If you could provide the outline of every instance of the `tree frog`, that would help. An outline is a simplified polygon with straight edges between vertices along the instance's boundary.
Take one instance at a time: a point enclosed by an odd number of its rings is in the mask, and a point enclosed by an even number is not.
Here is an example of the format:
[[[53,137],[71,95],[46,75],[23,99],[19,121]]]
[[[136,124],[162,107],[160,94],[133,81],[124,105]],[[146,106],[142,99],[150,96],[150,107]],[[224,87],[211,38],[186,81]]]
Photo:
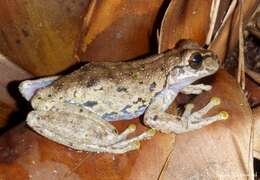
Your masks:
[[[182,116],[173,115],[165,112],[168,107],[172,103],[179,92],[190,94],[198,94],[205,90],[210,90],[210,86],[201,84],[195,85],[190,85],[195,81],[216,72],[219,67],[219,62],[216,55],[209,50],[204,49],[192,41],[187,40],[181,42],[178,47],[169,51],[142,59],[125,62],[88,63],[70,74],[62,76],[55,76],[33,80],[27,80],[22,82],[19,86],[19,90],[26,99],[31,101],[33,110],[27,116],[27,124],[40,134],[56,142],[70,147],[77,150],[96,152],[123,153],[140,148],[140,140],[151,138],[158,130],[165,133],[182,133],[197,129],[216,121],[227,119],[228,113],[222,112],[210,117],[203,117],[210,109],[220,103],[219,97],[213,97],[207,105],[197,112],[192,112],[193,104],[188,104]],[[116,129],[109,121],[126,120],[134,118],[144,114],[143,118],[144,124],[152,128],[135,137],[128,138],[129,134],[135,131],[136,127],[132,124],[121,133],[118,133]]]

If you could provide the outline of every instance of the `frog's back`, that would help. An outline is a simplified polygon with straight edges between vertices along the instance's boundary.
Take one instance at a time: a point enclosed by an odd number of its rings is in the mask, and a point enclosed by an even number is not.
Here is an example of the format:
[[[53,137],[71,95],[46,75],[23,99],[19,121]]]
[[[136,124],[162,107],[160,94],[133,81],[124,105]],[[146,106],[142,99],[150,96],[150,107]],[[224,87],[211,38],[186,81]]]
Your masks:
[[[166,76],[169,69],[160,55],[158,55],[146,62],[146,61],[133,62],[103,63],[91,63],[84,66],[78,70],[67,76],[65,76],[56,81],[52,86],[56,92],[57,96],[61,93],[66,95],[64,101],[83,105],[86,108],[98,114],[103,118],[108,120],[123,119],[129,119],[141,115],[145,110],[149,104],[152,97],[163,89],[166,81]]]

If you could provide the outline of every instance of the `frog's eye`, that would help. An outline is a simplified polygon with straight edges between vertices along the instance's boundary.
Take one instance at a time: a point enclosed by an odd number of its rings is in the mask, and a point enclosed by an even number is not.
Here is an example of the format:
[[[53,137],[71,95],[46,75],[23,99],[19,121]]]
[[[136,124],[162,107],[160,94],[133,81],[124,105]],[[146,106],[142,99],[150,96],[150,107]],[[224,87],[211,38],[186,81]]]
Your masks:
[[[191,57],[189,61],[189,65],[194,69],[199,69],[201,67],[203,59],[202,55],[199,53],[194,53]]]

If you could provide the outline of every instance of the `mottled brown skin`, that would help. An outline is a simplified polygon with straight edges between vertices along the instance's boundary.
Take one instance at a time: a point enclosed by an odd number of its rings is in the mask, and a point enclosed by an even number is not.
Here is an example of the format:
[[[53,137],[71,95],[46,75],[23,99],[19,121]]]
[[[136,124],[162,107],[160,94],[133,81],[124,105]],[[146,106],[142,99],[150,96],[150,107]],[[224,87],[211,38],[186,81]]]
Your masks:
[[[37,94],[33,98],[32,103],[35,104],[39,105],[39,101],[43,101],[42,106],[48,97],[57,102],[71,101],[73,98],[73,102],[79,104],[88,104],[86,102],[93,102],[92,104],[92,108],[99,106],[98,102],[100,97],[105,97],[109,100],[102,102],[107,105],[108,105],[112,112],[118,112],[123,108],[119,106],[112,107],[114,106],[110,104],[125,104],[119,100],[125,101],[126,98],[133,102],[127,105],[135,106],[136,110],[142,105],[148,105],[151,98],[163,89],[165,85],[167,75],[172,68],[181,61],[181,58],[175,58],[180,56],[176,50],[172,50],[164,54],[158,55],[146,60],[140,60],[137,62],[102,63],[88,64],[71,74],[60,78],[60,79],[54,82],[50,88],[39,90]],[[115,100],[114,97],[117,93],[120,96],[125,96],[125,98]],[[102,117],[103,108],[99,114]],[[85,98],[76,99],[77,96]],[[41,99],[37,99],[40,95]],[[84,92],[79,90],[84,89]],[[65,92],[66,96],[63,96]],[[142,97],[141,101],[139,97]],[[91,106],[91,103],[88,105]]]

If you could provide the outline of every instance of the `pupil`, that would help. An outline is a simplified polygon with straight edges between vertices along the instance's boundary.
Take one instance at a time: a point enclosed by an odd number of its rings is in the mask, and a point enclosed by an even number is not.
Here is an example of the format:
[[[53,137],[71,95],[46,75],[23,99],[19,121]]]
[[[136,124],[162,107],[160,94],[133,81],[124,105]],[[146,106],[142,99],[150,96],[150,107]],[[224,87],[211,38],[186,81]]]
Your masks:
[[[193,57],[193,61],[199,64],[200,63],[201,63],[203,58],[202,58],[201,54],[195,54]]]

